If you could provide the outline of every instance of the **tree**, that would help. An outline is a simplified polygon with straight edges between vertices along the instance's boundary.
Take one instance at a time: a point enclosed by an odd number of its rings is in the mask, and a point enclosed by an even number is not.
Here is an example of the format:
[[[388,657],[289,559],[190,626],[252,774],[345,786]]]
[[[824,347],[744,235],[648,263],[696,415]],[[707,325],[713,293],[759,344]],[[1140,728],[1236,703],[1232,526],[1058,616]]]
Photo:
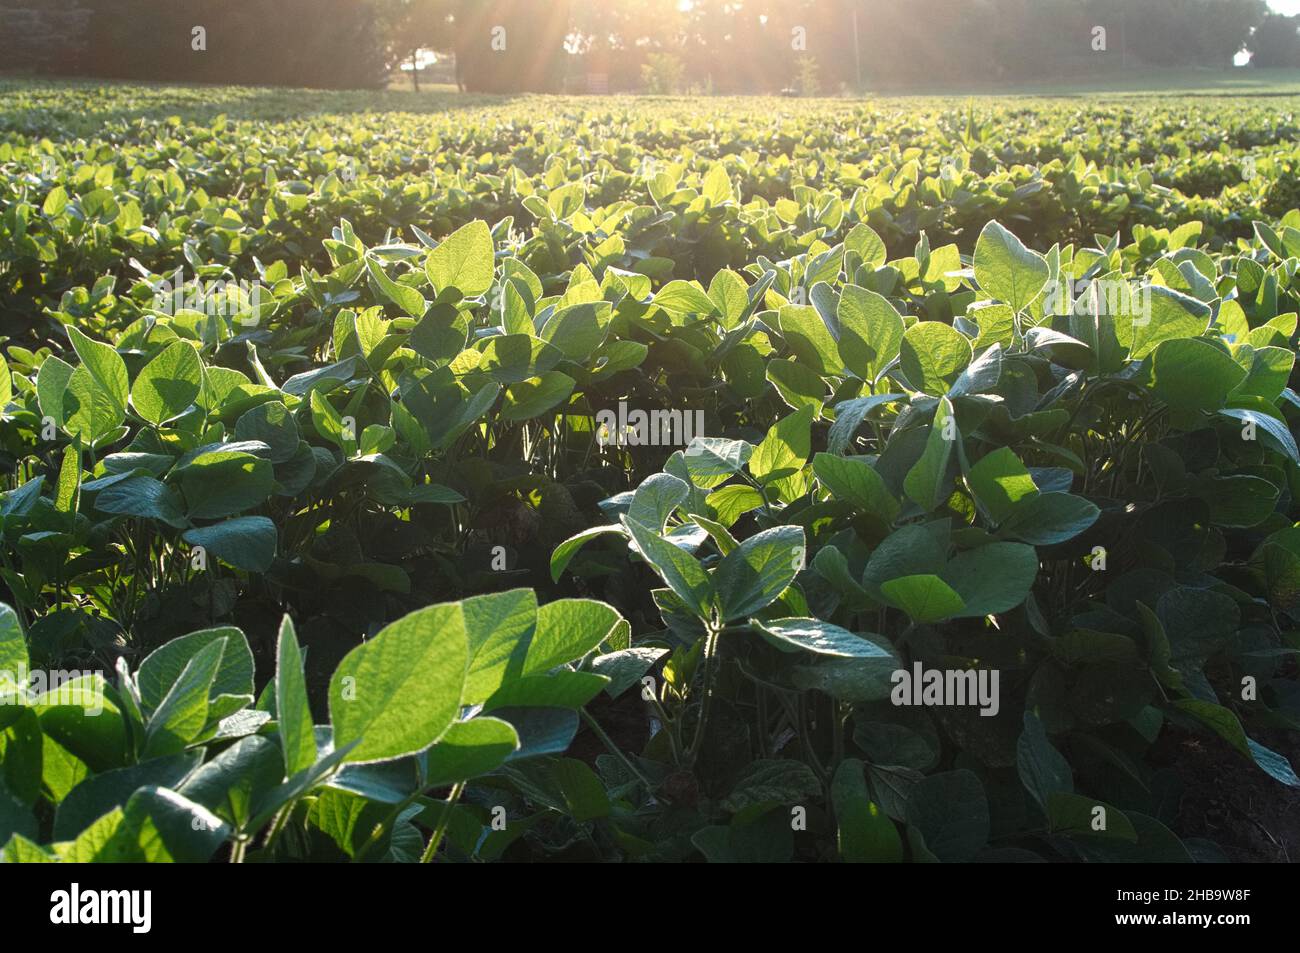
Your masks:
[[[561,88],[566,65],[565,45],[570,29],[570,5],[568,0],[547,0],[543,4],[531,0],[461,0],[454,13],[458,77],[467,91],[488,93],[555,92]]]
[[[1251,65],[1262,68],[1300,68],[1300,15],[1290,16],[1271,14],[1264,19],[1251,36],[1247,47],[1252,54]]]
[[[390,70],[405,62],[410,61],[413,90],[419,91],[419,53],[423,50],[449,50],[455,46],[454,19],[457,5],[451,0],[375,0],[378,22],[384,38],[386,62]]]

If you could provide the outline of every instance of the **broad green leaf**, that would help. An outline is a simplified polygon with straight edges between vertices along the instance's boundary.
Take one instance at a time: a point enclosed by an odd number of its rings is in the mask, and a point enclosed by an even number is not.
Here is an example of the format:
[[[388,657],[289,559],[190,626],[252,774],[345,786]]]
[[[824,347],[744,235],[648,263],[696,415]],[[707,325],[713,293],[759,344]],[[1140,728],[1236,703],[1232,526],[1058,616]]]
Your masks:
[[[977,617],[1005,612],[1022,604],[1031,591],[1038,569],[1038,556],[1033,548],[1024,544],[996,542],[960,553],[949,562],[941,577],[961,598],[965,607],[955,615],[961,617]]]
[[[373,638],[349,652],[335,670],[329,685],[329,709],[336,747],[358,742],[345,759],[350,762],[384,761],[414,754],[439,741],[458,715],[469,662],[469,647],[464,615],[459,603],[432,605],[412,613],[385,627]]]
[[[988,799],[978,776],[967,768],[929,776],[917,782],[910,790],[906,807],[907,821],[923,835],[926,848],[943,862],[963,862],[972,860],[987,843],[990,830],[990,815]]]
[[[176,528],[183,528],[190,525],[184,514],[181,501],[171,488],[159,481],[147,476],[137,476],[108,486],[95,496],[95,508],[103,512],[158,520]]]
[[[1138,312],[1131,317],[1124,315],[1116,315],[1114,326],[1116,337],[1120,343],[1129,347],[1131,360],[1141,360],[1153,352],[1162,341],[1199,337],[1208,329],[1212,312],[1208,305],[1172,289],[1162,286],[1152,286],[1150,290],[1150,314]]]
[[[656,473],[647,478],[635,491],[627,511],[627,518],[658,533],[663,533],[666,523],[676,509],[688,499],[690,488],[684,481],[667,473]]]
[[[959,595],[937,575],[921,574],[901,577],[884,582],[879,586],[885,597],[919,623],[935,622],[960,615],[966,606]]]
[[[0,673],[12,674],[27,671],[29,662],[28,649],[19,618],[14,609],[6,604],[0,602]],[[11,680],[0,675],[0,692],[5,691],[5,684]]]
[[[967,476],[967,482],[976,499],[988,514],[993,523],[999,524],[1008,519],[1019,502],[1038,496],[1039,491],[1028,471],[1013,451],[1007,447],[1001,447],[984,456],[971,467]]]
[[[708,576],[695,558],[664,538],[652,529],[623,518],[622,522],[643,558],[697,617],[704,619],[709,618],[714,592]]]
[[[806,540],[802,527],[782,526],[762,531],[746,540],[724,558],[712,575],[712,585],[717,594],[723,621],[729,621],[750,616],[773,602],[786,590],[806,564]]]
[[[875,381],[884,369],[899,355],[904,335],[904,320],[888,299],[874,292],[850,284],[843,287],[837,313],[840,326],[838,352],[845,366],[854,374],[866,381]]]
[[[764,622],[752,620],[754,628],[765,635],[782,643],[814,654],[847,658],[897,658],[894,653],[872,640],[883,638],[873,634],[871,639],[815,618],[783,618]]]
[[[557,582],[579,550],[589,541],[601,535],[613,533],[622,535],[623,531],[622,526],[614,524],[592,527],[576,534],[557,546],[551,556],[550,565],[552,580]]]
[[[469,721],[454,723],[442,738],[423,754],[425,784],[430,787],[439,787],[466,781],[486,774],[501,766],[520,746],[519,734],[509,723],[493,717],[480,716]]]
[[[265,502],[274,490],[274,474],[272,464],[268,461],[244,452],[227,450],[214,450],[201,454],[179,470],[181,487],[188,507],[188,516],[192,519],[216,519],[235,515]]]
[[[900,354],[900,369],[910,386],[929,395],[936,396],[945,394],[972,360],[972,349],[969,339],[947,324],[933,321],[921,321],[909,328],[903,336]]]
[[[417,289],[393,280],[385,272],[380,262],[367,255],[365,260],[368,271],[385,298],[397,306],[407,315],[417,318],[422,318],[429,304]]]
[[[495,268],[493,240],[486,222],[476,220],[462,227],[450,235],[428,254],[425,263],[426,274],[439,295],[451,288],[457,288],[464,297],[476,297],[486,293],[492,286]]]
[[[786,305],[779,311],[779,322],[781,333],[790,349],[800,363],[823,377],[842,375],[842,363],[836,342],[816,308],[810,306]]]
[[[897,863],[903,860],[902,842],[894,823],[871,799],[865,779],[863,762],[847,757],[837,768],[831,784],[831,798],[835,813],[838,832],[837,846],[841,859],[849,863]]]
[[[811,452],[811,432],[812,410],[806,407],[773,424],[764,439],[755,448],[749,462],[749,470],[756,480],[765,485],[772,484],[785,502],[792,501],[806,492],[808,477],[801,472]]]
[[[877,471],[865,459],[835,456],[827,453],[818,453],[813,461],[813,473],[834,498],[850,503],[860,510],[877,516],[888,525],[898,513],[900,506]]]
[[[576,661],[598,646],[610,633],[620,618],[618,612],[606,603],[588,599],[560,599],[540,606],[537,613],[535,630],[528,645],[520,675],[529,675],[543,673],[563,664]]]
[[[211,696],[252,694],[254,685],[254,668],[253,657],[246,638],[240,629],[227,626],[193,632],[165,643],[146,657],[140,664],[136,677],[141,701],[146,711],[155,709],[171,690],[185,668],[194,657],[213,643],[224,641],[224,647],[213,683]]]
[[[202,547],[207,553],[234,568],[253,573],[263,573],[270,569],[275,559],[278,542],[278,535],[275,523],[265,516],[246,516],[229,519],[219,523],[187,530],[181,538],[192,547]]]
[[[1083,498],[1069,493],[1050,492],[1026,498],[1016,505],[1011,515],[1003,524],[1000,531],[1006,535],[1034,545],[1053,545],[1072,539],[1092,526],[1099,519],[1100,511],[1096,505]]]
[[[1176,411],[1187,413],[1200,411],[1213,412],[1221,408],[1231,392],[1246,379],[1248,373],[1223,350],[1204,340],[1189,338],[1163,341],[1155,348],[1153,355],[1153,386],[1157,396]]]
[[[533,419],[554,409],[571,395],[576,384],[573,378],[559,371],[550,371],[542,376],[515,383],[506,387],[500,416],[505,420],[516,422]]]
[[[141,370],[131,388],[131,402],[137,413],[146,420],[156,425],[181,415],[196,402],[202,386],[202,363],[193,346],[185,341],[176,341],[163,350]]]
[[[73,326],[66,328],[70,340],[84,368],[109,404],[118,424],[124,418],[129,394],[129,375],[121,355],[110,345],[94,341]]]
[[[1041,720],[1033,712],[1025,711],[1023,719],[1023,729],[1017,744],[1017,764],[1019,776],[1023,784],[1041,808],[1046,810],[1050,796],[1057,793],[1073,793],[1073,776],[1069,763],[1049,741]]]
[[[974,273],[980,287],[987,295],[1004,303],[1017,311],[1023,311],[1037,298],[1047,284],[1051,274],[1047,261],[1040,255],[1030,250],[1012,233],[996,221],[990,221],[983,229],[977,241],[974,254]]]
[[[143,757],[157,757],[180,752],[198,737],[207,724],[211,691],[219,669],[226,643],[226,638],[219,638],[207,644],[190,658],[185,667],[152,714],[146,727]]]

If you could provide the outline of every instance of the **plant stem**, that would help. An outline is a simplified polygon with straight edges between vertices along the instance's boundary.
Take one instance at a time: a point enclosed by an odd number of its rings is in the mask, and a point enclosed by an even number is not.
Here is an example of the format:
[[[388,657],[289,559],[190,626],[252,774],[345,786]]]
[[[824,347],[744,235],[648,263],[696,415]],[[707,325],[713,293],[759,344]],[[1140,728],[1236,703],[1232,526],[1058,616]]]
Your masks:
[[[654,786],[649,780],[623,752],[618,748],[599,724],[585,709],[580,709],[580,715],[583,720],[607,749],[645,786],[648,793],[654,794]]]
[[[453,786],[449,798],[444,807],[427,847],[421,858],[421,863],[431,863],[449,825],[452,812],[465,788],[465,782],[462,781]]]
[[[712,705],[714,682],[716,674],[716,654],[721,630],[711,627],[705,641],[702,677],[703,691],[700,714],[693,739],[687,753],[687,768],[692,767],[697,759],[705,737],[705,732]]]

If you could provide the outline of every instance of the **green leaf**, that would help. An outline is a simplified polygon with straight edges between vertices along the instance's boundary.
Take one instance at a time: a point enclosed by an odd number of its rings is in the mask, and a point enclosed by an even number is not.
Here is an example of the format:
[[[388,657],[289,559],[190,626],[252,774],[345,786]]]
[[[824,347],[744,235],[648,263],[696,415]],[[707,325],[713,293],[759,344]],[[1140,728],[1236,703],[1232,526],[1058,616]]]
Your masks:
[[[692,482],[701,489],[711,489],[742,471],[752,456],[754,446],[745,441],[722,438],[694,437],[683,453],[683,459]]]
[[[832,780],[831,794],[838,830],[837,846],[842,860],[851,863],[898,863],[904,858],[901,839],[891,819],[871,800],[865,780],[863,762],[849,757],[841,762]]]
[[[608,816],[611,811],[611,803],[603,785],[595,773],[583,762],[573,758],[560,758],[552,766],[550,771],[561,791],[570,816],[579,823]]]
[[[717,308],[707,294],[693,283],[681,280],[669,281],[659,292],[654,295],[653,301],[656,306],[673,313],[711,315]]]
[[[885,243],[877,233],[868,225],[864,223],[858,223],[845,238],[845,246],[846,250],[855,252],[862,257],[864,265],[873,268],[879,268],[886,264],[887,256],[887,251]]]
[[[179,470],[181,486],[188,506],[188,514],[191,519],[216,519],[234,515],[263,503],[271,496],[274,488],[273,465],[268,461],[241,451],[215,450],[201,454]]]
[[[115,426],[124,419],[129,393],[129,376],[125,363],[119,353],[112,346],[91,340],[74,326],[68,325],[66,329],[70,340],[84,367],[109,403],[116,421]]]
[[[181,501],[171,488],[159,481],[147,476],[137,476],[111,485],[100,491],[95,498],[95,508],[103,512],[158,520],[176,528],[187,527],[189,523],[183,512]]]
[[[858,509],[877,516],[888,525],[898,514],[900,505],[889,490],[880,474],[863,458],[847,458],[819,452],[813,460],[813,473],[835,499],[850,503]]]
[[[631,521],[624,517],[622,522],[634,541],[639,552],[646,561],[696,616],[708,620],[713,599],[713,588],[704,570],[694,558],[653,530]]]
[[[624,531],[621,525],[612,524],[593,527],[576,534],[557,546],[551,556],[550,565],[552,580],[557,582],[578,551],[589,541],[601,535],[613,533],[621,535]]]
[[[247,516],[229,519],[213,525],[186,530],[182,538],[192,547],[203,547],[206,551],[231,567],[248,572],[263,573],[270,569],[275,559],[278,539],[275,523],[265,516]]]
[[[1025,711],[1023,719],[1024,727],[1017,744],[1017,764],[1019,776],[1023,784],[1042,809],[1046,810],[1050,796],[1057,793],[1073,793],[1073,776],[1069,763],[1049,741],[1041,720],[1033,712]]]
[[[690,488],[685,481],[666,473],[656,473],[647,478],[635,491],[627,512],[627,518],[658,533],[662,533],[668,520],[676,509],[689,498]]]
[[[932,511],[945,502],[951,495],[953,487],[949,474],[949,469],[954,447],[961,439],[952,405],[948,398],[944,397],[939,400],[925,447],[920,458],[907,474],[904,481],[904,492],[926,512]]]
[[[883,638],[872,633],[870,638],[849,631],[841,627],[812,618],[784,618],[763,622],[751,619],[751,625],[758,631],[787,645],[819,655],[847,658],[897,658],[894,653],[872,640]]]
[[[1212,313],[1211,308],[1202,302],[1165,286],[1152,286],[1150,290],[1151,301],[1150,314],[1137,313],[1132,316],[1116,316],[1115,325],[1116,337],[1120,343],[1129,346],[1131,360],[1141,360],[1153,352],[1162,341],[1199,337],[1208,329]]]
[[[441,787],[469,780],[486,774],[499,767],[520,748],[519,734],[509,723],[493,717],[479,716],[469,721],[455,723],[447,731],[445,735],[421,756],[425,764],[425,782],[428,787]]]
[[[1125,814],[1108,804],[1077,794],[1055,791],[1048,795],[1045,809],[1048,820],[1049,830],[1054,834],[1107,838],[1137,843],[1138,836],[1133,824]],[[1103,813],[1097,814],[1097,808],[1102,808]],[[1097,828],[1099,823],[1104,823],[1104,827]]]
[[[476,219],[450,235],[428,254],[425,264],[426,274],[439,295],[450,288],[457,288],[464,297],[472,298],[486,293],[492,286],[495,270],[493,241],[490,230],[485,222]]]
[[[275,688],[276,719],[278,724],[278,736],[284,759],[285,774],[292,776],[315,764],[317,752],[313,719],[309,704],[302,657],[292,620],[286,615],[282,622],[277,642]]]
[[[182,339],[169,345],[142,369],[131,388],[131,402],[137,413],[146,420],[156,425],[181,415],[196,402],[202,386],[202,363],[194,347]]]
[[[506,388],[500,417],[507,421],[518,422],[538,417],[552,410],[568,398],[577,384],[573,378],[559,371],[550,371],[544,375],[515,383]]]
[[[880,584],[881,592],[891,603],[905,612],[917,623],[935,622],[961,614],[966,606],[960,595],[937,575],[919,574],[896,578]]]
[[[180,752],[198,737],[207,724],[211,691],[220,666],[226,643],[226,638],[219,638],[207,644],[190,658],[187,664],[148,720],[143,751],[144,758],[157,757]]]
[[[0,673],[15,673],[27,670],[29,662],[27,646],[18,615],[13,608],[6,604],[0,602]],[[5,690],[6,679],[0,679],[0,693]]]
[[[1017,543],[995,542],[961,553],[952,559],[942,573],[942,578],[959,596],[965,605],[957,617],[979,617],[1008,611],[1022,604],[1030,592],[1038,572],[1038,557],[1033,547]]]
[[[988,514],[994,524],[999,524],[1007,520],[1019,502],[1039,496],[1039,491],[1020,459],[1009,447],[1001,447],[986,455],[970,468],[967,478],[968,484],[976,499]]]
[[[787,305],[780,308],[779,323],[781,334],[799,362],[823,377],[842,375],[842,365],[837,344],[816,308],[802,305]]]
[[[179,787],[202,761],[202,752],[197,751],[151,759],[127,767],[102,772],[85,780],[71,791],[58,806],[53,827],[54,840],[67,841],[77,837],[100,817],[115,809],[124,807],[134,792],[145,786]]]
[[[1244,437],[1247,425],[1251,425],[1271,442],[1276,450],[1286,455],[1294,463],[1300,467],[1300,450],[1297,446],[1294,435],[1285,423],[1270,414],[1247,409],[1232,408],[1219,411],[1220,414],[1242,422],[1242,432]]]
[[[422,751],[442,738],[459,712],[469,661],[469,646],[464,617],[460,603],[432,605],[412,613],[385,627],[372,639],[349,652],[336,669],[329,684],[329,707],[336,748],[358,742],[345,759],[352,763],[390,760]]]
[[[151,653],[141,662],[136,678],[141,703],[147,711],[156,709],[171,690],[183,671],[194,657],[213,643],[225,642],[210,694],[213,699],[220,695],[252,695],[254,686],[254,668],[253,657],[246,638],[240,629],[227,626],[194,632],[167,642]]]
[[[721,806],[735,814],[768,805],[793,806],[823,795],[821,784],[808,765],[794,759],[759,759],[753,761],[737,781]]]
[[[417,289],[393,280],[387,276],[380,262],[367,255],[365,260],[368,271],[385,298],[399,307],[406,315],[417,318],[423,317],[428,306],[427,302]]]
[[[944,395],[970,363],[973,353],[969,339],[949,325],[934,321],[921,321],[909,328],[903,336],[900,353],[900,370],[912,388],[933,396]]]
[[[786,403],[795,410],[807,407],[811,409],[814,416],[820,416],[826,395],[826,384],[818,373],[801,363],[782,359],[772,359],[767,366],[766,375]]]
[[[1024,499],[1016,506],[1001,528],[1001,533],[1034,545],[1053,545],[1070,540],[1091,527],[1100,516],[1100,509],[1088,500],[1070,493],[1051,492]]]
[[[566,358],[580,364],[585,364],[591,356],[605,341],[611,316],[610,305],[604,301],[576,304],[560,309],[547,321],[540,334],[541,339],[559,349]]]
[[[781,526],[760,532],[746,540],[724,558],[712,575],[712,585],[718,596],[723,622],[748,617],[775,601],[789,586],[806,563],[806,541],[803,527]]]
[[[987,843],[990,830],[990,815],[987,797],[978,776],[966,768],[925,777],[911,788],[907,801],[907,821],[924,836],[925,847],[940,860],[946,862],[963,862],[972,860]]]
[[[858,398],[835,405],[835,420],[828,433],[827,452],[838,455],[843,454],[849,447],[858,428],[872,410],[879,406],[906,399],[906,394],[889,393]]]
[[[866,381],[875,381],[887,366],[899,356],[904,334],[904,320],[889,300],[874,292],[850,284],[843,287],[837,311],[840,328],[838,352],[843,363],[853,374]]]
[[[1236,715],[1228,709],[1214,703],[1197,699],[1186,699],[1173,702],[1175,707],[1209,727],[1273,778],[1290,787],[1300,787],[1300,780],[1287,759],[1248,737]]]
[[[977,241],[974,254],[974,273],[980,287],[987,295],[1008,305],[1017,311],[1023,311],[1037,298],[1047,284],[1051,274],[1047,261],[1040,255],[1030,250],[1012,233],[996,221],[990,221],[983,229]]]
[[[1223,406],[1229,394],[1247,378],[1247,372],[1224,351],[1205,340],[1190,338],[1162,341],[1153,352],[1153,387],[1158,397],[1175,410],[1183,412],[1215,411]]]
[[[528,646],[519,675],[529,675],[547,672],[556,667],[580,659],[603,642],[621,618],[618,612],[607,604],[595,599],[558,599],[543,605],[537,610],[536,627]]]
[[[807,490],[808,478],[801,472],[811,452],[811,432],[812,410],[806,407],[778,421],[769,429],[763,441],[756,446],[749,461],[749,470],[756,480],[763,484],[773,484],[783,501],[792,502]]]

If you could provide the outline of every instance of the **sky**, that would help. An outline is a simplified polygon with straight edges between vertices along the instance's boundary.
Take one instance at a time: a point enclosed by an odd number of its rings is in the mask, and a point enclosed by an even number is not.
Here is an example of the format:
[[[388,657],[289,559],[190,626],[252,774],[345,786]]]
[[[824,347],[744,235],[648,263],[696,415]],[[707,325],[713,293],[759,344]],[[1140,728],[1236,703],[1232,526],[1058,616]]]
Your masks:
[[[1300,0],[1269,0],[1271,7],[1276,11],[1288,15],[1292,15],[1300,13]]]

